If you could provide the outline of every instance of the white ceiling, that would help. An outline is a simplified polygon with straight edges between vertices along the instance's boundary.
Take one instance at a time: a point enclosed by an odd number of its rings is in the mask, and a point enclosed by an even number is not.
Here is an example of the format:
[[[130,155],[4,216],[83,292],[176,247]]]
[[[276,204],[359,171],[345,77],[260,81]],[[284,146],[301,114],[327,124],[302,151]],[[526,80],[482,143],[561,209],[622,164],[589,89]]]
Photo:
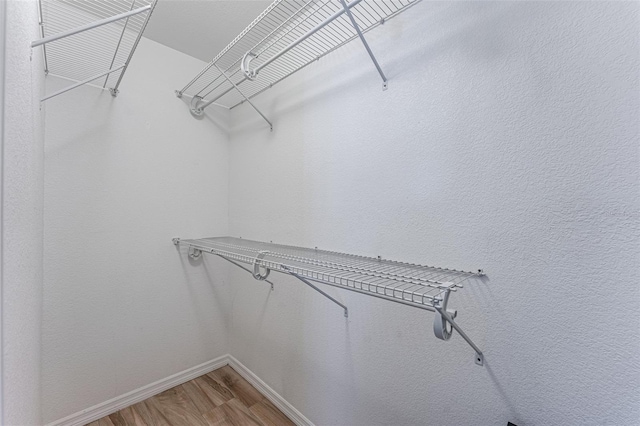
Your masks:
[[[159,0],[143,36],[204,61],[209,62],[272,2],[269,0]]]

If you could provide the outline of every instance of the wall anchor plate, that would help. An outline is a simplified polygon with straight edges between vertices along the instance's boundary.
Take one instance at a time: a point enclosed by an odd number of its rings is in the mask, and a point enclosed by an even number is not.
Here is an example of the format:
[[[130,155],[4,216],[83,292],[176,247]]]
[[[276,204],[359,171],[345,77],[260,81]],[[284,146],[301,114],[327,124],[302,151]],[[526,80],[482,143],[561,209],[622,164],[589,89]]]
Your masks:
[[[189,247],[188,254],[189,257],[193,259],[198,259],[201,255],[202,251],[193,247]]]
[[[193,116],[197,118],[201,118],[204,114],[204,110],[199,106],[202,104],[202,97],[196,96],[194,96],[191,101],[190,104],[190,111]]]

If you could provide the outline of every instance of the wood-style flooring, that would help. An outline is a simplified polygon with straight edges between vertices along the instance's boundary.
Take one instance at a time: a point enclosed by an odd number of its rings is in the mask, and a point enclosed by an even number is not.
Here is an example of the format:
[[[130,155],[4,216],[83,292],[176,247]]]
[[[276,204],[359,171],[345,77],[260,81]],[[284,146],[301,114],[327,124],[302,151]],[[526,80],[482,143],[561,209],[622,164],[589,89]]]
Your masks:
[[[185,425],[204,426],[270,426],[295,425],[288,418],[250,384],[228,365],[173,388],[91,423],[86,426],[181,426]]]

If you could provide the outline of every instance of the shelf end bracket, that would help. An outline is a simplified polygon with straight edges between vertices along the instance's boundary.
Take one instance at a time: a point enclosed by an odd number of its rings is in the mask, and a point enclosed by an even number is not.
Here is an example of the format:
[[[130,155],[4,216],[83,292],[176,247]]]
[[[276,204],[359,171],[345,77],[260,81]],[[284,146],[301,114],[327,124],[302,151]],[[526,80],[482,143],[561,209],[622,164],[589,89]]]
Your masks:
[[[298,274],[294,272],[289,268],[285,265],[280,264],[280,267],[287,273],[295,277],[324,296],[338,305],[343,308],[344,312],[344,317],[348,319],[348,308],[344,305],[328,294],[321,290],[316,286]]]
[[[255,277],[254,272],[236,262],[221,255],[217,255],[227,261],[242,269],[251,274]],[[255,278],[260,281],[264,281],[269,284],[270,284],[271,290],[272,292],[274,289],[274,283],[266,278],[267,277],[269,273],[267,271],[265,275],[264,273],[264,278]]]
[[[371,49],[368,44],[364,35],[356,21],[352,13],[350,8],[347,4],[345,0],[339,0],[346,14],[349,18],[353,26],[364,46],[372,61],[381,77],[383,81],[383,91],[388,89],[388,81],[377,60]]]
[[[437,299],[434,307],[437,312],[434,319],[434,333],[436,337],[442,340],[449,340],[454,328],[469,345],[475,350],[474,361],[477,365],[483,366],[484,362],[484,357],[483,353],[480,349],[464,332],[454,320],[457,315],[457,311],[447,309],[448,300],[451,291],[451,287],[444,288],[442,299]],[[451,326],[447,327],[447,322]]]

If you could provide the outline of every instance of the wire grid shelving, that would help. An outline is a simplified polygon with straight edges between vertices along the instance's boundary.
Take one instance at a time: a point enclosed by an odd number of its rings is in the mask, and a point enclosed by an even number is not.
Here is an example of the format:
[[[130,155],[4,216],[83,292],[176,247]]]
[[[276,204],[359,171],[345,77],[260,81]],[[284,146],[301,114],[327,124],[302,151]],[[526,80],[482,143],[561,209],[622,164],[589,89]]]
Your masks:
[[[44,59],[45,73],[78,83],[87,84],[110,90],[115,97],[123,76],[155,6],[157,0],[39,0],[41,41],[61,35],[68,35],[49,41],[42,45]],[[54,94],[55,96],[80,85],[79,84]],[[54,96],[46,96],[44,100]],[[110,22],[102,24],[105,20]]]
[[[256,279],[265,280],[271,270],[295,276],[345,309],[345,316],[348,316],[346,307],[308,282],[307,280],[329,285],[427,310],[437,312],[434,322],[434,331],[437,337],[448,341],[452,332],[446,326],[447,321],[476,351],[476,363],[482,365],[483,354],[453,320],[458,312],[447,310],[447,304],[450,293],[462,287],[464,282],[484,275],[482,271],[471,272],[406,263],[379,258],[368,257],[322,250],[254,241],[230,237],[214,237],[199,239],[173,239],[174,244],[188,246],[190,257],[197,258],[201,252],[217,255],[252,273]],[[238,264],[251,265],[249,269]]]
[[[259,266],[275,271],[290,273],[286,268],[307,279],[326,284],[333,285],[415,304],[423,308],[432,309],[443,297],[443,292],[460,288],[463,282],[478,274],[473,273],[411,264],[394,261],[321,250],[274,244],[229,237],[217,237],[192,240],[180,240],[180,243],[210,253],[251,265],[257,262]],[[256,260],[257,255],[262,252],[268,252],[263,258]]]
[[[332,51],[359,37],[353,24],[344,9],[348,8],[362,33],[366,33],[419,2],[421,0],[354,0],[344,6],[337,0],[276,0],[227,46],[190,82],[181,90],[176,92],[179,97],[185,94],[200,100],[205,107],[211,104],[232,108],[254,97]],[[246,55],[250,55],[252,71],[258,71],[253,77],[242,69]]]

